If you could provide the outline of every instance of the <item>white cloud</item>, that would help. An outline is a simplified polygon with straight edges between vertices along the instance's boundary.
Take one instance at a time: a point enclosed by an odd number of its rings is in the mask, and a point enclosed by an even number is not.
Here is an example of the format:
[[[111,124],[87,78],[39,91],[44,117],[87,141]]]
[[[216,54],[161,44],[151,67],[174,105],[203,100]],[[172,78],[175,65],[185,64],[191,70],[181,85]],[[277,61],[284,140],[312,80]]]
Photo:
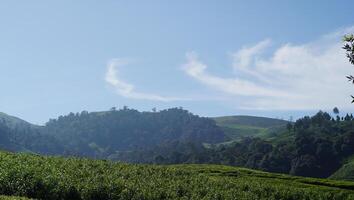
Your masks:
[[[105,81],[112,86],[113,86],[118,94],[124,97],[134,99],[148,100],[157,101],[161,101],[166,102],[171,101],[184,100],[186,99],[170,97],[166,97],[154,94],[146,93],[139,92],[135,91],[134,85],[131,84],[126,82],[125,81],[118,78],[119,68],[120,67],[126,64],[127,64],[127,62],[121,59],[112,59],[112,60],[108,62],[106,75],[105,76]]]
[[[197,59],[194,54],[187,54],[187,62],[183,67],[184,71],[190,76],[202,83],[210,87],[223,92],[234,99],[243,96],[249,96],[247,101],[237,102],[239,108],[256,109],[283,109],[287,110],[292,109],[329,109],[335,106],[346,107],[350,106],[350,96],[353,86],[347,82],[345,76],[352,72],[352,68],[345,56],[345,52],[341,48],[342,44],[341,37],[346,33],[354,31],[354,27],[350,27],[324,36],[315,41],[303,44],[285,44],[276,49],[270,57],[262,57],[262,54],[270,44],[270,40],[264,40],[253,46],[244,48],[232,54],[233,61],[232,66],[236,76],[231,78],[226,78],[214,75],[207,72],[207,66]]]
[[[206,72],[207,66],[200,62],[197,57],[195,53],[187,53],[187,63],[183,66],[183,70],[190,76],[207,85],[230,94],[236,95],[255,96],[293,96],[284,92],[278,91],[275,89],[259,86],[251,81],[235,78],[223,78],[212,75]]]

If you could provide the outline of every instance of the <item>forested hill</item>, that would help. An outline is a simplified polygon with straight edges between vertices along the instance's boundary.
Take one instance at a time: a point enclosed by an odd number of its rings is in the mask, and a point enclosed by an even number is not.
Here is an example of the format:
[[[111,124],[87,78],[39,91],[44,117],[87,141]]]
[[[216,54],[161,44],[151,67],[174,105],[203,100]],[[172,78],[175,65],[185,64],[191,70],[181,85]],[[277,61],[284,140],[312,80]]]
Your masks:
[[[33,127],[35,127],[35,125],[31,124],[28,122],[26,122],[26,121],[16,117],[0,112],[0,122],[1,124],[6,126],[10,129],[22,129],[20,130],[27,129]]]
[[[153,147],[159,144],[172,142],[193,143],[199,144],[206,143],[218,143],[224,141],[224,133],[215,123],[212,119],[197,116],[185,110],[177,108],[173,108],[156,112],[142,112],[132,109],[125,108],[120,110],[112,109],[109,111],[91,113],[84,111],[80,113],[73,113],[50,120],[45,126],[34,126],[24,121],[4,114],[4,118],[0,123],[3,127],[4,131],[0,131],[11,141],[18,144],[24,149],[38,153],[72,155],[96,157],[106,157],[113,153],[120,151],[142,150]]]

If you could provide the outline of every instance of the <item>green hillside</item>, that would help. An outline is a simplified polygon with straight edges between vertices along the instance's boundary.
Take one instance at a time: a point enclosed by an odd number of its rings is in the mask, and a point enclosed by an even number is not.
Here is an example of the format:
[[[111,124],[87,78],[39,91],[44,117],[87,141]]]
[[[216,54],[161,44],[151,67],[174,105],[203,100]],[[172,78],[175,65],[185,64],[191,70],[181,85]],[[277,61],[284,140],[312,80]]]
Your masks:
[[[350,182],[298,177],[263,172],[241,168],[218,165],[172,165],[168,166],[148,165],[138,165],[119,163],[103,160],[96,160],[39,156],[26,154],[17,154],[1,152],[0,158],[0,194],[20,196],[38,199],[49,199],[54,200],[58,199],[85,200],[90,199],[94,200],[137,199],[243,199],[294,199],[298,200],[305,199],[354,199],[354,183]]]
[[[343,180],[354,181],[354,157],[352,156],[353,157],[349,158],[347,162],[339,169],[332,175],[329,178],[337,180]]]
[[[31,128],[33,128],[37,127],[37,126],[23,120],[19,118],[6,114],[2,112],[0,112],[0,122],[5,125],[11,129],[19,129],[23,130]]]
[[[342,180],[354,181],[354,162],[350,162],[350,163],[345,164],[337,171],[330,177],[331,179]]]
[[[253,137],[268,138],[272,137],[281,130],[284,129],[288,121],[277,119],[263,117],[249,116],[225,116],[213,118],[216,122],[218,126],[222,127],[225,133],[229,138],[231,140],[238,140],[244,137]]]
[[[288,121],[280,119],[269,118],[265,117],[251,116],[240,115],[236,116],[230,116],[216,117],[214,118],[218,124],[227,126],[228,125],[235,125],[233,124],[240,125],[249,126],[253,127],[268,128],[276,126],[285,125]]]

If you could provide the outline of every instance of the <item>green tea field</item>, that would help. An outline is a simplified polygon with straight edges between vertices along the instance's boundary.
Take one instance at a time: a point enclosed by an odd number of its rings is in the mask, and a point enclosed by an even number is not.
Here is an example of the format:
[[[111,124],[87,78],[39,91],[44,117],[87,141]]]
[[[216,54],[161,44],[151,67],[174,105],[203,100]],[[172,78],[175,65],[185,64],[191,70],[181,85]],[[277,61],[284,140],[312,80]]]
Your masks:
[[[168,166],[146,165],[138,165],[110,162],[112,161],[39,156],[27,154],[17,154],[2,152],[0,156],[0,194],[7,196],[16,196],[34,199],[69,199],[74,200],[137,199],[244,199],[278,199],[290,200],[313,199],[354,199],[354,183],[347,181],[339,181],[324,179],[307,178],[262,172],[248,169],[216,165],[172,165]],[[20,199],[15,197],[2,197],[2,199]]]

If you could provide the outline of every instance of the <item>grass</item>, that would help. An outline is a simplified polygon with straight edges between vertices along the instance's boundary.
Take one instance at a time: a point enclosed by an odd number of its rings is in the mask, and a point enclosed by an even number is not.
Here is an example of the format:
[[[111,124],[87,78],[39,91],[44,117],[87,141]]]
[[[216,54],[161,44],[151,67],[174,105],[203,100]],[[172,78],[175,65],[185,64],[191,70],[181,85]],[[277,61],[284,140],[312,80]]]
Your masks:
[[[96,160],[54,157],[47,157],[25,154],[15,154],[3,152],[0,155],[0,195],[21,196],[36,199],[49,199],[53,200],[60,199],[81,200],[98,199],[102,200],[129,199],[153,200],[158,199],[266,199],[300,200],[305,199],[354,199],[354,186],[353,182],[298,177],[262,172],[254,170],[218,165],[178,165],[166,166],[125,164],[102,160]]]

